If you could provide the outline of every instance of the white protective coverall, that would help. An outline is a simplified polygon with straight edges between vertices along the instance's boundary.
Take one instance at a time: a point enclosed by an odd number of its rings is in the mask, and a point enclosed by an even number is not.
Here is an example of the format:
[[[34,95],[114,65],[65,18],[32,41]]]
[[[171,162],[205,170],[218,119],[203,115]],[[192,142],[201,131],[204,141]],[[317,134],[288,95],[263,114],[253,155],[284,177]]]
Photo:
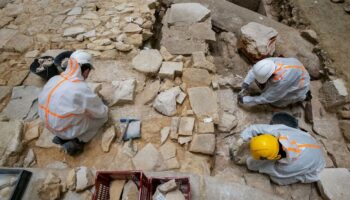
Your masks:
[[[243,103],[251,106],[259,104],[271,104],[278,107],[284,107],[290,104],[302,101],[306,98],[306,95],[309,90],[310,84],[310,77],[308,73],[301,62],[294,58],[282,58],[274,57],[272,58],[265,58],[273,61],[276,65],[276,69],[273,74],[275,76],[271,79],[269,79],[264,90],[262,92],[260,96],[247,96],[243,97]],[[254,82],[255,78],[252,69],[251,69],[243,82],[250,85]]]
[[[76,138],[83,142],[87,142],[95,136],[98,130],[108,119],[108,107],[104,105],[102,101],[88,86],[85,82],[81,72],[81,69],[78,63],[79,57],[75,59],[70,57],[68,66],[64,72],[51,78],[44,87],[38,98],[39,104],[39,116],[44,122],[46,127],[54,134],[60,138],[66,140]]]
[[[298,182],[307,183],[318,181],[319,177],[318,176],[325,166],[325,162],[321,147],[316,142],[314,138],[306,132],[283,125],[272,125],[258,124],[256,125],[252,125],[245,129],[241,134],[242,139],[246,141],[259,134],[270,134],[277,137],[283,148],[286,153],[286,157],[276,161],[266,160],[256,160],[250,156],[246,162],[248,169],[255,171],[259,171],[259,173],[264,173],[269,175],[272,181],[280,185],[285,185]]]

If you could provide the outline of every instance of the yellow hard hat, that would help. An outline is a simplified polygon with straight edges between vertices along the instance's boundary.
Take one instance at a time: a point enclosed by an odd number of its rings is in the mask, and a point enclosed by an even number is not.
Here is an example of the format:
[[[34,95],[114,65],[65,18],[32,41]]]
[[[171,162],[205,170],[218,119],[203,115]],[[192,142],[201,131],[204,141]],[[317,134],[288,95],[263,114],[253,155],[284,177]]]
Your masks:
[[[252,138],[250,144],[250,149],[252,157],[257,160],[265,159],[270,160],[276,160],[280,158],[280,156],[278,156],[279,150],[279,146],[278,139],[272,135],[268,134],[264,134]]]

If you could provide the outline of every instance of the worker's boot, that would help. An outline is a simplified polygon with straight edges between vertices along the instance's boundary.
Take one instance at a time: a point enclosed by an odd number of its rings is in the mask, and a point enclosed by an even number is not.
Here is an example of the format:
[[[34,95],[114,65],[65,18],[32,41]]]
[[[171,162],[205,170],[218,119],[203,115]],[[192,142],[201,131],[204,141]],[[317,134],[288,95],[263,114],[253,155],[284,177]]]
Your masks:
[[[62,145],[70,140],[64,140],[60,138],[57,136],[55,136],[52,140],[53,143],[55,144]]]
[[[79,154],[83,152],[85,142],[81,142],[77,139],[72,139],[74,140],[71,140],[67,142],[62,145],[64,149],[69,155],[73,156]]]

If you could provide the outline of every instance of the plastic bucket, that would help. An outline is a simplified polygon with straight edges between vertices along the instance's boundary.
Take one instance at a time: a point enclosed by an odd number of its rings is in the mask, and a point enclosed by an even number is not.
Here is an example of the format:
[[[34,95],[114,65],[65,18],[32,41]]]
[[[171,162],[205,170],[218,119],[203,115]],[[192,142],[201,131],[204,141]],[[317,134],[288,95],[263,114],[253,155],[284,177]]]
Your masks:
[[[298,120],[294,117],[288,113],[284,112],[277,112],[279,113],[275,113],[272,117],[270,124],[281,124],[294,128],[298,128]]]
[[[48,80],[54,76],[59,75],[59,72],[57,68],[54,63],[50,66],[45,69],[45,70],[38,72],[37,73],[37,68],[41,66],[40,65],[38,59],[35,59],[31,65],[30,66],[30,71],[35,74],[46,80]],[[42,59],[52,58],[53,60],[53,57],[49,56],[44,56],[40,58],[44,58]]]
[[[73,52],[74,51],[65,51],[56,56],[54,60],[54,65],[55,63],[56,67],[60,68],[64,71],[66,68],[68,66],[61,62],[65,59],[70,57]]]

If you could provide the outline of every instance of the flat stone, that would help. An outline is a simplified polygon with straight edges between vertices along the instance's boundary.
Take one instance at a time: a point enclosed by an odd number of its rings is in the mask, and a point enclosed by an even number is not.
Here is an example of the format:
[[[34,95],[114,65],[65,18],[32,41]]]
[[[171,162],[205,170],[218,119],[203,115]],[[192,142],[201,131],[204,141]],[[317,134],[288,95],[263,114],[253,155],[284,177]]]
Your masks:
[[[53,139],[55,135],[54,135],[47,129],[45,127],[41,134],[39,138],[36,142],[35,144],[37,147],[46,148],[51,148],[55,147],[60,148],[60,146],[56,144],[53,143],[52,140]]]
[[[199,121],[198,126],[197,132],[202,134],[207,133],[214,133],[215,129],[214,131],[214,123],[212,122],[207,123],[205,122],[200,122]]]
[[[178,117],[172,117],[171,121],[170,130],[170,138],[173,139],[177,140],[178,138],[178,131],[180,120],[180,118]]]
[[[211,155],[213,155],[215,151],[216,142],[214,134],[195,134],[192,141],[190,146],[189,151],[193,152],[206,154]]]
[[[216,70],[216,69],[215,65],[207,60],[205,56],[204,52],[193,52],[192,55],[192,60],[193,64],[192,67],[196,68],[200,68],[208,70],[210,72],[215,72]]]
[[[181,93],[177,96],[176,101],[178,104],[182,104],[184,101],[187,95],[185,95],[187,94],[183,92],[179,92]]]
[[[234,94],[232,90],[233,89],[221,89],[216,91],[219,103],[220,110],[233,114],[237,109],[237,95]]]
[[[132,50],[133,48],[133,46],[129,44],[125,44],[121,42],[118,42],[114,45],[116,45],[116,49],[122,52],[127,52]]]
[[[124,186],[122,197],[122,199],[129,200],[135,200],[139,198],[139,191],[136,184],[132,181],[134,180],[129,180]]]
[[[350,194],[350,173],[348,169],[342,168],[326,168],[319,175],[320,179],[317,183],[317,185],[321,194],[324,199],[329,199],[346,200],[349,198]]]
[[[12,89],[11,87],[7,86],[0,86],[0,102],[1,102],[5,99],[10,96]]]
[[[29,48],[33,46],[34,43],[33,38],[22,34],[17,34],[11,38],[4,46],[4,49],[9,51],[13,51],[20,52],[20,53],[24,52],[29,49]]]
[[[348,168],[350,167],[350,160],[348,154],[349,156],[350,152],[347,147],[345,142],[343,140],[341,141],[331,140],[321,139],[321,140],[325,147],[327,151],[327,155],[328,153],[331,157],[336,167],[341,168],[341,167]]]
[[[317,34],[314,30],[310,29],[305,30],[301,31],[301,36],[313,44],[317,44],[318,42],[318,38]]]
[[[2,134],[2,138],[0,141],[0,166],[5,166],[7,163],[10,156],[18,155],[22,149],[22,145],[21,141],[22,137],[22,131],[23,125],[21,122],[17,121],[11,121],[9,122],[0,122],[0,130]]]
[[[41,90],[42,89],[32,86],[19,86],[13,88],[12,93],[11,99],[10,101],[4,109],[2,113],[10,119],[26,120],[30,120],[34,119],[37,112],[37,105],[35,102]]]
[[[137,96],[137,99],[140,99],[141,103],[144,104],[148,104],[152,102],[153,100],[157,95],[160,88],[160,80],[156,80],[150,83],[145,86],[143,91]]]
[[[74,168],[72,169],[68,172],[68,174],[66,179],[66,183],[67,189],[68,189],[72,191],[74,191],[76,187],[76,169]]]
[[[211,82],[211,77],[208,71],[203,69],[191,68],[185,68],[183,72],[182,80],[186,83],[188,87],[193,87],[206,86],[210,86]]]
[[[158,186],[157,189],[158,190],[162,193],[165,194],[176,189],[177,189],[178,186],[177,185],[175,181],[175,179],[173,179],[169,181]]]
[[[28,142],[33,140],[34,139],[38,138],[40,135],[40,131],[41,121],[42,120],[38,119],[37,120],[27,123],[24,128],[24,138],[23,138],[25,142]]]
[[[189,88],[188,91],[190,102],[192,109],[197,116],[198,117],[210,117],[214,120],[214,124],[218,119],[218,111],[217,98],[214,92],[208,87],[196,87],[192,88]]]
[[[55,161],[53,162],[52,162],[46,165],[45,168],[52,169],[67,169],[69,166],[64,162],[59,161]]]
[[[34,151],[31,149],[30,148],[27,154],[24,159],[23,163],[23,167],[30,167],[34,165],[36,161],[34,160],[36,159],[35,156]]]
[[[273,54],[275,50],[276,40],[278,33],[275,29],[263,25],[255,22],[251,22],[241,28],[241,36],[240,40],[242,45],[241,49],[252,59],[255,60],[259,60],[268,56],[274,55]]]
[[[86,29],[84,27],[78,26],[74,26],[76,27],[70,27],[64,30],[63,36],[66,37],[74,37],[80,34],[82,34],[86,32]]]
[[[164,144],[159,148],[159,150],[164,160],[166,160],[176,157],[176,148],[175,144],[171,142],[168,142]]]
[[[210,10],[198,3],[179,3],[177,4],[173,4],[168,12],[167,18],[166,20],[168,24],[183,23],[190,24],[203,21],[210,15]]]
[[[28,75],[29,74],[29,70],[24,70],[22,71],[12,71],[11,76],[7,83],[7,85],[12,86],[18,86],[22,84]]]
[[[339,126],[342,132],[344,137],[349,141],[350,141],[350,121],[345,120],[341,120],[340,122],[339,120]]]
[[[113,43],[112,42],[109,38],[105,38],[103,39],[98,39],[93,41],[93,43],[101,46],[107,46]]]
[[[218,130],[222,132],[230,132],[233,128],[237,126],[238,122],[238,121],[235,115],[230,114],[226,112],[222,112],[219,118],[220,118],[220,120],[218,126]]]
[[[80,7],[75,7],[71,9],[67,14],[68,16],[75,15],[80,15],[82,11],[82,8]]]
[[[161,43],[171,54],[176,55],[190,55],[194,52],[202,51],[204,52],[208,52],[208,46],[204,40],[181,40],[174,38],[169,38],[161,41]]]
[[[99,17],[96,13],[92,12],[89,12],[87,13],[81,17],[82,19],[97,20],[99,19]]]
[[[187,136],[191,136],[193,131],[195,120],[195,118],[191,117],[182,117],[181,116],[180,121],[178,132],[179,135]]]
[[[96,30],[90,30],[92,31],[85,32],[83,35],[84,38],[89,38],[96,37]]]
[[[115,137],[116,137],[115,128],[116,127],[112,126],[109,128],[103,133],[101,145],[103,151],[105,152],[109,152],[110,148],[111,145]]]
[[[178,189],[170,192],[169,192],[165,195],[165,199],[170,200],[185,200],[184,194],[179,190]]]
[[[139,33],[143,30],[142,29],[139,25],[133,23],[129,23],[123,28],[123,32],[128,33]]]
[[[349,102],[348,95],[347,87],[342,79],[338,79],[330,81],[329,81],[323,84],[323,85],[320,92],[320,101],[322,102],[326,109],[331,110],[348,102]]]
[[[179,169],[181,166],[177,158],[176,157],[172,157],[174,158],[171,158],[165,161],[166,169],[166,170],[170,170]]]
[[[161,46],[160,51],[160,53],[165,61],[169,61],[173,59],[175,57],[171,54],[170,53],[164,46]]]
[[[167,139],[170,133],[170,127],[164,127],[161,131],[160,133],[161,137],[161,144],[162,146]]]
[[[153,106],[158,112],[167,116],[171,116],[175,115],[177,111],[176,108],[176,98],[181,91],[179,87],[175,87],[173,88],[172,88],[160,93],[156,98],[154,101]]]
[[[162,78],[164,78],[175,79],[173,78],[177,75],[182,75],[183,65],[183,63],[181,62],[163,62],[160,69],[159,73],[159,77]]]
[[[109,190],[110,198],[112,200],[119,200],[121,196],[124,186],[126,181],[124,180],[115,180],[111,181]]]
[[[126,36],[125,43],[127,44],[134,45],[132,46],[138,47],[142,46],[143,42],[143,35],[141,34],[133,34],[131,35],[127,37]]]
[[[17,30],[2,28],[4,29],[0,29],[0,49],[2,49],[10,39],[14,37],[18,32]]]
[[[141,72],[148,73],[157,73],[162,63],[162,57],[158,50],[152,49],[148,49],[150,50],[141,50],[137,56],[133,58],[132,62],[134,69],[135,69]]]
[[[148,143],[145,147],[140,150],[132,160],[133,164],[137,170],[152,171],[156,170],[156,169],[159,164],[160,159],[161,161],[161,155],[155,147],[150,143]]]
[[[94,185],[94,175],[92,171],[88,168],[83,166],[77,169],[76,176],[76,191],[82,191]]]
[[[273,193],[273,189],[271,185],[269,177],[263,174],[253,173],[245,173],[244,176],[245,180],[247,184],[248,185],[254,188],[256,188],[269,193]]]
[[[182,145],[188,143],[192,141],[192,136],[186,136],[188,137],[180,136],[178,138],[178,143]]]
[[[129,80],[117,81],[113,81],[112,83],[114,90],[114,92],[112,102],[110,105],[110,106],[117,105],[121,105],[127,103],[132,103],[134,100],[136,85],[136,80],[134,79],[127,79]]]

